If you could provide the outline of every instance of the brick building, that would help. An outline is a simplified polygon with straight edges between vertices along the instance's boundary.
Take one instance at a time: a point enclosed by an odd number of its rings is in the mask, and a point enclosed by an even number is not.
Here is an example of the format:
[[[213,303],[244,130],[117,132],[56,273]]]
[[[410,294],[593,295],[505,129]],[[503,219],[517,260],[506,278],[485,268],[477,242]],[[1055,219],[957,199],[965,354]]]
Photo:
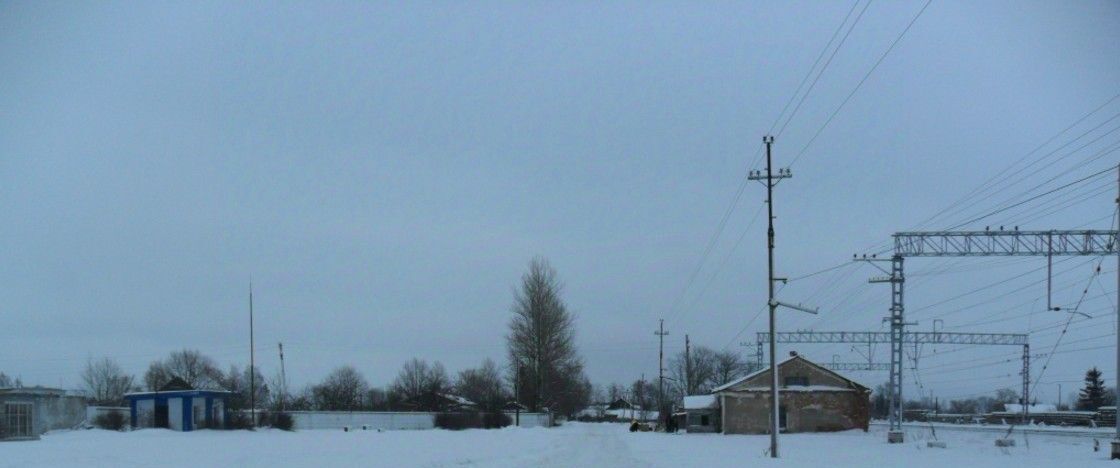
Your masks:
[[[779,423],[781,432],[818,432],[857,429],[867,430],[870,419],[870,389],[837,373],[814,363],[792,352],[790,357],[778,363],[779,386]],[[768,367],[713,389],[719,405],[722,432],[726,434],[760,434],[769,432],[770,398],[770,371]]]

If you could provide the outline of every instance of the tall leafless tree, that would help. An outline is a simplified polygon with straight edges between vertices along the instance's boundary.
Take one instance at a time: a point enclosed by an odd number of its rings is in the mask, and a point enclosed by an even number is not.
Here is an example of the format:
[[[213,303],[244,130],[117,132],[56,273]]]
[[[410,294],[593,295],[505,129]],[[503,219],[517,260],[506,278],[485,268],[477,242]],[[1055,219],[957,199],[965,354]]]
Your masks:
[[[132,390],[134,386],[134,377],[124,372],[122,368],[112,359],[107,357],[96,360],[88,359],[81,376],[91,403],[103,406],[118,406],[122,404],[124,399],[124,394]]]
[[[560,296],[562,287],[553,268],[543,258],[536,258],[530,262],[529,269],[522,277],[520,289],[516,291],[507,340],[509,359],[511,363],[510,378],[518,390],[517,399],[532,410],[539,410],[546,407],[563,414],[573,414],[586,404],[587,392],[581,392],[584,379],[582,361],[577,353],[574,342],[575,327],[574,320]]]

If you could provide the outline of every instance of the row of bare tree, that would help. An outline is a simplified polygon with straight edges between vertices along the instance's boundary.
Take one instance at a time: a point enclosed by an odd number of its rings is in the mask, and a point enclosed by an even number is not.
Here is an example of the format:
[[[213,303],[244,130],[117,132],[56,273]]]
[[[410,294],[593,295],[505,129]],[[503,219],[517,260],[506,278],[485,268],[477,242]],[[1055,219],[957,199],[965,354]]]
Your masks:
[[[547,409],[564,414],[573,414],[587,405],[592,388],[583,371],[583,362],[575,349],[575,321],[561,297],[562,286],[554,269],[544,259],[536,258],[530,264],[515,295],[507,340],[509,365],[503,369],[488,358],[478,367],[461,371],[452,379],[439,361],[431,364],[421,359],[413,359],[405,363],[393,383],[386,388],[371,387],[361,373],[351,366],[338,367],[320,382],[293,394],[279,378],[265,379],[258,369],[232,367],[224,373],[215,360],[196,350],[174,351],[166,358],[152,362],[142,377],[143,388],[153,391],[163,387],[175,377],[194,388],[221,388],[236,393],[230,407],[247,407],[250,398],[249,381],[252,372],[257,383],[255,398],[257,405],[291,409],[354,410],[410,410],[435,411],[447,404],[447,395],[454,394],[470,400],[487,410],[497,410],[515,400],[533,411]],[[81,377],[93,403],[103,405],[121,405],[125,392],[141,390],[141,385],[111,358],[88,361]]]

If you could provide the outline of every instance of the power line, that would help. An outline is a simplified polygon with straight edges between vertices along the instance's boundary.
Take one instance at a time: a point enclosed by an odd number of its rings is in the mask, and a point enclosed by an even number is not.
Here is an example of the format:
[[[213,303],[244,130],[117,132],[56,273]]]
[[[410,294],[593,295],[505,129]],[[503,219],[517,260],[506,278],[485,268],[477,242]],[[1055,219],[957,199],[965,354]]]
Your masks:
[[[896,38],[871,68],[863,77],[856,86],[826,120],[794,158],[787,167],[789,167],[796,163],[817,138],[856,93],[912,27],[932,2],[932,0],[927,1],[909,23],[906,27]]]
[[[955,213],[962,211],[953,209],[966,202],[974,200],[974,197],[986,192],[996,185],[1018,174],[1096,130],[1116,117],[1116,115],[1099,124],[1095,127],[1081,134],[1011,174],[1006,174],[1017,165],[1036,153],[1110,104],[1120,97],[1120,94],[1116,94],[1057,133],[984,182],[948,206],[915,225],[912,230],[917,230],[926,227],[934,220],[950,212]],[[871,251],[890,243],[889,239],[863,249],[863,251]]]
[[[941,210],[920,223],[916,229],[926,225],[947,212],[973,199],[995,185],[1015,176],[1030,167],[1076,141],[1112,120],[1111,118],[1060,146],[1013,173],[1007,174],[1014,167],[1042,149],[1067,132],[1077,126],[1096,113],[1120,97],[1120,93],[1114,96],[1082,116],[1072,124],[1066,127],[1054,135],[984,182],[947,207]]]
[[[871,4],[872,0],[868,1],[850,26],[837,46],[832,52],[827,60],[806,91],[802,96],[798,103],[778,132],[776,136],[781,137],[781,136],[817,83],[823,75],[858,23]],[[845,17],[843,22],[838,26],[832,37],[821,52],[813,66],[805,78],[807,79],[812,73],[813,69],[823,56],[854,10],[860,1],[857,0],[852,6]],[[798,91],[802,88],[799,84]],[[802,85],[806,81],[803,78]],[[790,98],[796,97],[796,93]]]
[[[1116,167],[1114,166],[1097,172],[1090,175],[1047,191],[1011,205],[993,211],[948,228],[947,230],[953,230],[991,216],[1040,198],[1054,193],[1090,179],[1101,176],[1112,171]]]
[[[734,253],[738,248],[757,220],[765,205],[760,205],[740,235],[736,240],[732,247],[726,254],[695,297],[689,304],[688,308],[678,309],[675,314],[670,320],[671,323],[688,311],[693,310],[697,305],[711,285],[723,270]]]
[[[692,286],[714,248],[716,243],[726,227],[727,223],[737,206],[742,196],[749,181],[749,170],[748,174],[744,176],[739,185],[731,202],[725,211],[715,231],[709,240],[705,248],[700,261],[689,277],[684,287],[673,302],[670,311],[677,311],[688,290]]]

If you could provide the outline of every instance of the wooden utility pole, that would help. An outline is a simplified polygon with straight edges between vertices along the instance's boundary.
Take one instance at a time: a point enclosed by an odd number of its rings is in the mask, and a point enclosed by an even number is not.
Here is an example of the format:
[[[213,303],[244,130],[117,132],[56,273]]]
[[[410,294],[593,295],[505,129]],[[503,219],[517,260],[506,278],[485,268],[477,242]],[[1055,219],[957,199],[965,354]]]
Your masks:
[[[659,329],[653,333],[659,337],[659,374],[658,397],[658,408],[659,422],[663,416],[664,406],[663,395],[664,377],[663,373],[664,369],[663,362],[663,347],[664,337],[670,333],[664,331],[664,321],[662,318],[659,322]]]
[[[285,403],[284,399],[286,395],[287,390],[283,348],[282,342],[278,343],[279,349],[279,355],[281,371],[281,381],[280,398],[279,402],[280,406],[280,410],[282,413],[285,409]]]
[[[686,334],[685,360],[686,370],[686,374],[685,391],[686,395],[693,395],[693,382],[691,369],[690,346],[689,335]]]

